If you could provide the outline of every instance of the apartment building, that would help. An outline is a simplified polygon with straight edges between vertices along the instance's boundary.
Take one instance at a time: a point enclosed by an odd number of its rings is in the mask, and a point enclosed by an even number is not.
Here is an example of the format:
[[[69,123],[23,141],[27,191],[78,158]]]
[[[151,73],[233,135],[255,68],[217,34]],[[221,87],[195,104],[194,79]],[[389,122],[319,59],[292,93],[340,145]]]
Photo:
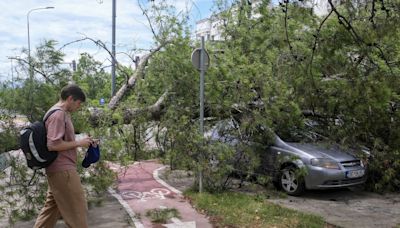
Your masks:
[[[200,20],[196,22],[196,26],[195,35],[197,40],[200,40],[201,37],[204,36],[206,40],[212,40],[214,41],[223,40],[220,27],[224,23],[217,15],[212,15],[211,17]],[[321,16],[328,14],[330,10],[330,5],[328,0],[310,0],[305,2],[301,3],[308,7],[312,7],[316,15]],[[333,5],[338,5],[347,1],[345,0],[332,0]],[[254,8],[259,7],[260,1],[252,1],[252,7]],[[363,0],[351,0],[355,2],[359,2]],[[254,17],[257,17],[257,14],[253,14]],[[271,7],[275,7],[273,4]]]

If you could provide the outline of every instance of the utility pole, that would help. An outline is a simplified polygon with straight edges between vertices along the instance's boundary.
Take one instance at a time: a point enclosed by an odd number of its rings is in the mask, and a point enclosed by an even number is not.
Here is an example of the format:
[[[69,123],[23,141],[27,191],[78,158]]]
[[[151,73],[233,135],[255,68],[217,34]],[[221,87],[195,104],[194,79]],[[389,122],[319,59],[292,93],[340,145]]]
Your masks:
[[[204,146],[204,81],[205,73],[209,65],[209,56],[206,50],[205,49],[205,41],[204,36],[201,36],[201,48],[199,49],[200,48],[195,49],[192,53],[192,65],[200,71],[200,96],[199,94],[200,100],[200,134],[202,138],[202,144],[201,146],[203,150]],[[203,189],[203,172],[204,156],[203,151],[200,151],[199,156],[199,161],[200,165],[199,170],[199,192],[202,193]]]
[[[13,68],[14,70],[13,63],[12,59],[10,59],[11,63],[11,77],[12,83],[13,93],[15,88],[14,83],[14,72]]]
[[[72,63],[71,63],[73,71],[74,73],[77,69],[77,65],[75,60],[72,60]]]
[[[30,38],[30,30],[29,21],[30,13],[32,13],[34,11],[52,9],[54,9],[54,7],[50,6],[46,7],[35,8],[30,10],[29,10],[26,16],[27,22],[27,28],[28,48],[28,57],[29,83],[29,94],[32,94],[34,89],[33,87],[34,75],[31,59],[31,55]],[[29,96],[30,104],[30,115],[29,113],[30,120],[32,120],[33,106],[33,96]]]
[[[10,64],[11,69],[10,67],[11,73],[12,87],[14,90],[14,75],[13,71],[14,73],[13,66],[13,57],[7,56],[7,57],[10,61],[11,66]]]
[[[112,71],[112,83],[111,96],[114,96],[115,94],[115,86],[116,80],[115,69],[116,61],[115,44],[116,34],[115,36],[116,18],[116,0],[113,0],[112,11]]]
[[[205,53],[204,54],[205,46],[204,36],[202,36],[201,39],[200,63],[200,134],[202,138],[202,150],[204,147],[204,97],[204,84],[205,66],[204,68],[205,63],[204,59]],[[203,189],[203,172],[202,167],[199,173],[199,192],[202,193]],[[203,165],[203,164],[204,158],[203,160],[204,155],[202,154],[201,155],[201,165]],[[204,153],[203,150],[201,153]]]
[[[6,58],[10,59],[11,67],[11,78],[12,94],[11,94],[13,98],[13,104],[12,109],[11,111],[13,115],[14,113],[14,117],[16,113],[15,108],[16,100],[15,100],[16,98],[15,93],[14,76],[14,70],[13,63],[13,59],[12,57],[8,57]]]
[[[27,20],[27,29],[28,47],[28,57],[29,71],[29,75],[31,82],[33,79],[33,71],[31,61],[31,56],[30,39],[30,34],[29,17],[31,12],[39,10],[54,9],[54,7],[50,6],[48,7],[44,7],[36,8],[29,10],[26,16]]]

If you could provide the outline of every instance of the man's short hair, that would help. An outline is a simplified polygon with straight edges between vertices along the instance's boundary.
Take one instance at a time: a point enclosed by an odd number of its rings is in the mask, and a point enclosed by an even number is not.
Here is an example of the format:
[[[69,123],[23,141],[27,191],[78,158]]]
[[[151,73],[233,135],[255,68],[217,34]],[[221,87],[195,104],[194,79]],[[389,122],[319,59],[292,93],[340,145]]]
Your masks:
[[[85,94],[79,86],[74,84],[70,84],[62,88],[60,96],[61,98],[61,100],[65,101],[71,95],[74,101],[79,100],[82,102],[85,102],[86,98]]]

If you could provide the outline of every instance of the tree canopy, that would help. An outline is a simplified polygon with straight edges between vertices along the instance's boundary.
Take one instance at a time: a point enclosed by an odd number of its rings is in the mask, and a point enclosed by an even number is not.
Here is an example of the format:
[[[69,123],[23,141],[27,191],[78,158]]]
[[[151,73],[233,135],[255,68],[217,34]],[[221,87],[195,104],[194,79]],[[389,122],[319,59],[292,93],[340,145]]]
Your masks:
[[[258,125],[266,125],[284,134],[293,130],[304,128],[305,119],[319,122],[316,131],[334,143],[360,151],[366,148],[370,151],[367,188],[376,191],[400,191],[400,78],[400,47],[399,42],[400,0],[374,1],[348,1],[340,5],[334,5],[328,0],[331,8],[327,15],[321,17],[314,14],[307,1],[284,1],[274,7],[270,7],[270,1],[260,1],[256,8],[251,1],[215,2],[216,11],[213,17],[221,22],[219,28],[225,40],[205,42],[212,61],[205,78],[205,100],[206,130],[217,121],[229,118],[240,118],[242,132],[255,132]],[[142,8],[149,21],[154,37],[154,47],[135,70],[119,64],[117,78],[120,90],[114,98],[109,95],[110,77],[101,64],[88,54],[82,53],[76,72],[59,67],[64,54],[54,48],[56,41],[48,41],[37,49],[33,61],[35,80],[20,80],[14,88],[8,83],[3,83],[0,92],[0,104],[3,109],[26,115],[30,121],[38,119],[57,100],[55,96],[61,87],[71,79],[83,87],[88,96],[91,112],[86,111],[75,117],[83,131],[100,136],[103,140],[105,159],[124,163],[156,156],[173,167],[204,171],[205,184],[208,190],[223,189],[228,182],[228,174],[232,169],[231,164],[221,165],[218,172],[211,168],[209,161],[217,156],[221,162],[233,156],[233,151],[221,145],[208,144],[199,133],[199,74],[193,67],[190,60],[190,54],[199,43],[192,39],[186,15],[175,11],[164,3]],[[149,137],[153,137],[158,148],[148,149]],[[27,74],[26,60],[21,59],[19,69]],[[249,150],[248,154],[255,168],[258,159]],[[102,106],[97,102],[103,97],[111,106]],[[2,133],[0,139],[11,136]],[[87,118],[97,120],[88,123]]]

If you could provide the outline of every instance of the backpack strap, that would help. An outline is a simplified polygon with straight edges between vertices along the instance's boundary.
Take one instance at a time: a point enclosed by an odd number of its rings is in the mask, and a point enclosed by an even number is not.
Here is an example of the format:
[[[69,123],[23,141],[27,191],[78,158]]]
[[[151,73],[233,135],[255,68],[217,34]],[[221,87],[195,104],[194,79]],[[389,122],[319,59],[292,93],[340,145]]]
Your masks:
[[[51,110],[44,116],[43,121],[44,125],[45,124],[47,120],[54,112],[62,110],[60,111],[64,111],[60,108],[56,108]],[[67,123],[64,115],[65,129],[67,125]],[[65,134],[63,137],[63,140],[65,140]]]
[[[30,180],[28,184],[28,186],[31,186],[31,184],[35,177],[37,173],[37,171],[35,168],[34,173]]]
[[[51,110],[44,116],[43,120],[44,124],[50,116],[55,112],[63,109],[57,108]]]

